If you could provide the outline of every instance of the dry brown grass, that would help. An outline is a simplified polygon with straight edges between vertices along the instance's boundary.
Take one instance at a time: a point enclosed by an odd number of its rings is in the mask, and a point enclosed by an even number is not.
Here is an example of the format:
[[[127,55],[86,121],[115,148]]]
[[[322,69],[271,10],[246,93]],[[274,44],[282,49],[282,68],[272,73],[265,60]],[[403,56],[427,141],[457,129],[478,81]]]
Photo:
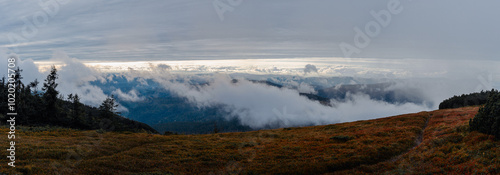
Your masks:
[[[336,173],[338,174],[363,174],[367,173],[382,174],[500,174],[500,156],[499,141],[495,141],[494,137],[476,132],[470,132],[468,127],[469,119],[473,118],[478,111],[478,107],[467,107],[463,108],[442,110],[431,112],[432,116],[429,121],[429,125],[424,132],[424,140],[419,146],[404,154],[395,161],[387,161],[369,166],[363,166],[349,170]]]
[[[498,170],[498,156],[500,152],[496,147],[498,142],[483,134],[468,131],[468,119],[474,116],[478,108],[461,108],[457,109],[417,113],[372,120],[321,126],[267,130],[239,133],[227,133],[204,135],[172,135],[166,136],[141,133],[117,133],[113,132],[101,133],[94,131],[82,131],[63,129],[44,131],[23,131],[18,134],[16,169],[12,169],[5,164],[0,171],[8,173],[18,172],[24,174],[187,174],[321,174],[332,172],[355,174],[371,173],[380,174],[387,173],[392,174],[403,173],[418,174],[422,172],[440,173],[447,172],[467,173],[476,170],[487,173]],[[412,150],[421,134],[423,134],[423,142]],[[8,143],[6,137],[0,137],[1,143]],[[7,128],[1,128],[0,132],[7,133]],[[428,120],[428,127],[422,131]],[[4,158],[8,152],[4,151]]]

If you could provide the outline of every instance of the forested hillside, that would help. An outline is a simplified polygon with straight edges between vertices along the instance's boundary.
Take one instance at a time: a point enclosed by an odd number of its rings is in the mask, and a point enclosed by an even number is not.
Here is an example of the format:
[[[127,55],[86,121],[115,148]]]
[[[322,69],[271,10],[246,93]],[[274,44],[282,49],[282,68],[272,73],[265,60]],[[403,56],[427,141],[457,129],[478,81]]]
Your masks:
[[[484,91],[473,93],[467,94],[463,94],[459,96],[455,96],[445,100],[439,105],[439,109],[449,109],[470,106],[482,105],[486,103],[490,95],[499,94],[498,90],[491,89],[493,90],[489,91]]]
[[[6,121],[4,114],[11,112],[17,112],[16,125],[29,126],[55,126],[86,130],[92,130],[101,129],[111,131],[122,131],[143,132],[156,133],[158,132],[146,124],[131,120],[118,115],[116,111],[117,104],[112,96],[107,98],[98,108],[85,105],[81,103],[78,94],[70,94],[66,97],[60,95],[57,89],[58,83],[56,82],[58,77],[56,68],[52,66],[52,70],[43,83],[41,89],[39,87],[40,82],[38,80],[25,84],[22,80],[22,70],[18,68],[6,80],[5,76],[0,82],[0,117],[2,122]],[[13,91],[16,100],[14,105],[9,105],[7,101],[8,93]],[[11,111],[9,107],[14,108]]]

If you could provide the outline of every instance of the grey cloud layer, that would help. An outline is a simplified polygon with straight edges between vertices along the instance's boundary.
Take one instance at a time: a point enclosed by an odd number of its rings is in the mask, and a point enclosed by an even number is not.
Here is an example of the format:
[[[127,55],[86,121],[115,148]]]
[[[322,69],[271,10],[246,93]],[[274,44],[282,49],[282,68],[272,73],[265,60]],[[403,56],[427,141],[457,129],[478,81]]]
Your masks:
[[[38,28],[38,34],[21,45],[18,54],[22,57],[37,60],[50,58],[52,49],[64,51],[81,59],[104,60],[160,60],[270,58],[323,57],[343,57],[338,45],[342,42],[353,43],[354,27],[364,28],[365,23],[375,19],[369,14],[371,10],[378,11],[386,8],[387,1],[310,1],[288,0],[267,1],[263,0],[245,1],[232,12],[225,13],[225,21],[220,21],[210,1],[183,0],[155,1],[119,1],[90,0],[86,1],[69,1],[60,7],[59,13],[49,19],[47,25]],[[476,2],[463,0],[427,1],[414,1],[400,0],[404,8],[401,14],[392,17],[392,21],[357,57],[386,58],[417,58],[440,59],[452,61],[458,59],[496,59],[500,52],[495,47],[500,37],[497,33],[500,29],[500,24],[493,20],[500,15],[500,2],[491,0]],[[29,19],[38,12],[43,11],[36,1],[2,1],[0,5],[0,15],[3,19],[0,32],[0,46],[7,47],[12,46],[6,35],[20,32],[24,25],[23,19]]]

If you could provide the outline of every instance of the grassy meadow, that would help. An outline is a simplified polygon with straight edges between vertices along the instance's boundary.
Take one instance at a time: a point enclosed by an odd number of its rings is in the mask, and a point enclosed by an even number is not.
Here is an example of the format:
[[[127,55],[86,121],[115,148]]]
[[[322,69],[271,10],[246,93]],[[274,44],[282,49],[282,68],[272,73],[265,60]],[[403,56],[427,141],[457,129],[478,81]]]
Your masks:
[[[430,174],[492,174],[500,172],[500,155],[499,142],[490,136],[476,132],[469,132],[468,121],[478,112],[478,107],[466,107],[462,108],[423,112],[370,120],[321,126],[286,128],[235,133],[222,133],[203,135],[159,135],[143,133],[121,132],[107,132],[100,130],[85,131],[69,129],[44,127],[21,127],[16,129],[16,168],[9,167],[5,157],[0,172],[11,174]],[[0,142],[8,146],[8,137],[0,137]],[[8,133],[8,128],[2,127],[0,132]],[[3,151],[1,156],[6,157],[9,152]]]

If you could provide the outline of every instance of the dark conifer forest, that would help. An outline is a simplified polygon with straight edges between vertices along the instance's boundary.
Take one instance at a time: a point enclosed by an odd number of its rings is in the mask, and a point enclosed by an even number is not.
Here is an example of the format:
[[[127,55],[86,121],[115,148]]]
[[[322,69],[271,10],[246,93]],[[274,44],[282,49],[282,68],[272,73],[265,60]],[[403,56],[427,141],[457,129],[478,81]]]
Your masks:
[[[81,103],[79,94],[70,94],[66,96],[59,93],[57,80],[58,78],[57,69],[53,66],[50,72],[42,83],[37,80],[28,83],[22,82],[22,69],[17,68],[10,82],[4,76],[0,82],[0,113],[3,114],[10,112],[7,100],[8,89],[13,87],[15,90],[14,94],[16,100],[15,111],[17,112],[16,121],[16,125],[27,126],[51,126],[87,130],[126,131],[156,133],[158,132],[146,124],[131,120],[121,116],[116,111],[117,104],[113,96],[108,96],[99,107],[93,107]],[[6,116],[0,115],[2,123],[6,121]]]
[[[491,89],[493,90],[489,91],[484,91],[473,93],[467,94],[463,94],[459,96],[455,96],[445,100],[439,105],[439,109],[447,109],[458,108],[462,107],[471,106],[484,105],[488,101],[488,97],[495,94],[499,94],[498,90]]]

